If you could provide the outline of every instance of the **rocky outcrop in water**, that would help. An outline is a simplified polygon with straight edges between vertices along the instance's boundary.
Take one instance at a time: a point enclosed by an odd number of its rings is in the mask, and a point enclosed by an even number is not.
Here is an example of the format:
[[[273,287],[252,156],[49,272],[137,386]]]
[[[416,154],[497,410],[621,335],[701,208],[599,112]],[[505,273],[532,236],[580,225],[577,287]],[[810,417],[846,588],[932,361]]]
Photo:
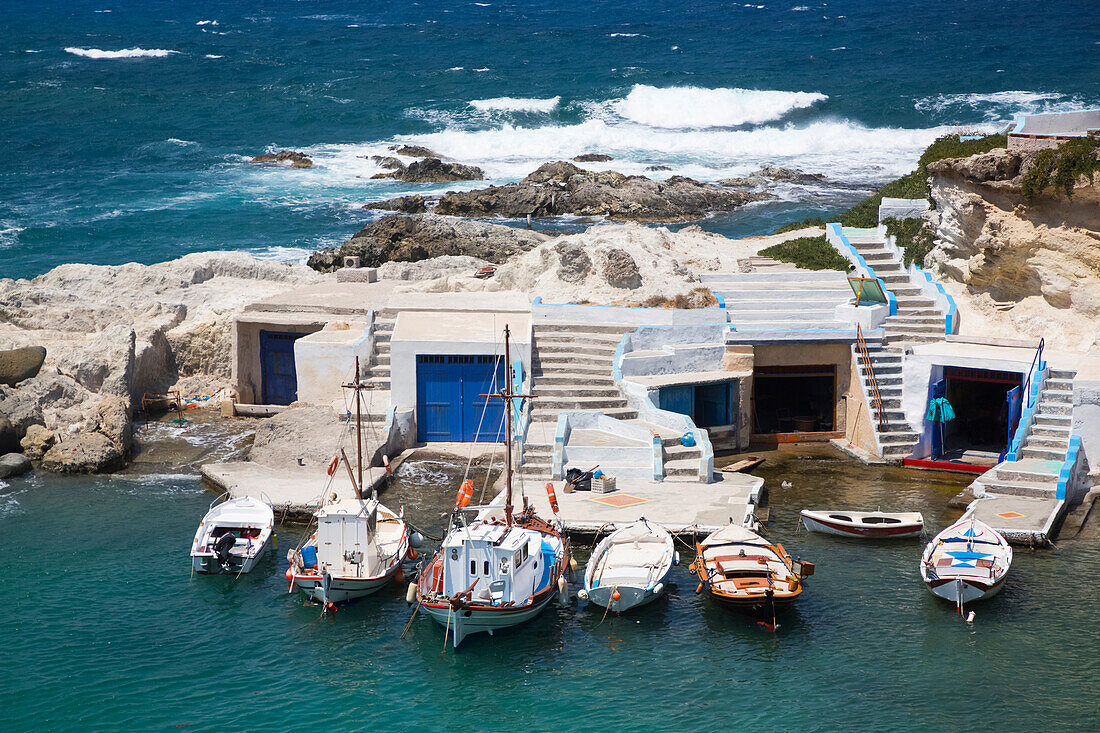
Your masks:
[[[251,159],[251,163],[262,164],[273,164],[277,163],[290,162],[292,168],[307,169],[313,167],[313,162],[306,154],[296,151],[284,150],[274,154],[263,154],[256,156]]]
[[[404,168],[405,164],[401,161],[391,156],[386,156],[372,155],[369,159],[383,168],[391,170],[398,170]]]
[[[766,165],[745,177],[720,180],[718,184],[729,187],[752,187],[764,185],[770,182],[778,182],[800,184],[806,184],[819,182],[825,180],[826,176],[822,174],[806,173],[798,169],[770,166]]]
[[[451,219],[429,214],[411,216],[397,215],[387,216],[366,226],[340,247],[315,252],[309,259],[308,266],[325,273],[337,268],[346,256],[359,256],[363,267],[377,267],[389,261],[414,262],[444,255],[465,255],[496,263],[500,263],[515,255],[526,251],[546,240],[547,236],[536,232],[500,225]]]
[[[416,183],[425,183],[448,182],[471,180],[481,180],[485,177],[481,168],[455,163],[446,163],[437,158],[433,157],[411,163],[390,173],[373,175],[373,179],[391,178],[405,182]]]
[[[0,479],[8,478],[22,475],[28,472],[32,467],[31,461],[23,455],[18,453],[10,453],[0,456]]]
[[[445,157],[423,146],[411,145],[406,145],[396,146],[396,145],[389,148],[398,155],[409,157],[428,158],[436,158],[441,159]]]
[[[576,156],[572,159],[575,162],[608,162],[614,160],[613,156],[597,153],[587,153]]]
[[[655,181],[642,176],[627,176],[613,171],[595,172],[585,171],[568,162],[546,163],[519,183],[464,192],[449,192],[440,199],[435,211],[440,214],[470,217],[502,216],[512,218],[570,215],[585,216],[604,216],[610,219],[649,222],[676,222],[697,219],[709,212],[733,210],[753,201],[769,198],[766,194],[731,190],[675,175],[665,181]]]
[[[422,195],[410,195],[395,198],[385,201],[366,204],[361,208],[372,210],[385,210],[409,214],[423,213],[427,211],[427,201]]]
[[[192,379],[211,394],[228,383],[231,354],[231,321],[246,303],[319,278],[305,267],[258,261],[245,253],[202,253],[155,265],[126,264],[118,267],[66,264],[32,280],[0,280],[0,349],[45,346],[46,356],[37,374],[12,385],[0,385],[0,412],[8,417],[24,450],[51,471],[70,472],[113,470],[124,463],[132,444],[131,418],[144,393],[162,391]]]

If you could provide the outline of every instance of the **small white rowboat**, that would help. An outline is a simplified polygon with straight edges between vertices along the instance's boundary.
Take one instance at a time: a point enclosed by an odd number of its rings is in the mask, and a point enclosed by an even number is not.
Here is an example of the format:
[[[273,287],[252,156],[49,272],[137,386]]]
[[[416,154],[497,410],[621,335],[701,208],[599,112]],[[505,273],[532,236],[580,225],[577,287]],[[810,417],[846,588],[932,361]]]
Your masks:
[[[655,600],[665,591],[671,569],[678,559],[672,536],[664,527],[641,520],[617,530],[601,541],[594,551],[586,568],[583,591],[579,595],[595,604],[619,613]]]
[[[1012,561],[1012,550],[1004,537],[972,515],[964,517],[938,534],[925,548],[920,565],[921,577],[932,593],[954,603],[962,614],[963,604],[993,596],[1002,589]]]
[[[919,536],[923,530],[924,522],[922,513],[904,513],[829,511],[801,510],[802,521],[808,531],[859,538],[888,539],[909,538]]]
[[[195,535],[191,549],[192,567],[195,572],[212,574],[221,573],[241,574],[250,572],[269,550],[273,538],[274,514],[270,501],[246,496],[231,500],[227,492],[214,500],[199,526]]]

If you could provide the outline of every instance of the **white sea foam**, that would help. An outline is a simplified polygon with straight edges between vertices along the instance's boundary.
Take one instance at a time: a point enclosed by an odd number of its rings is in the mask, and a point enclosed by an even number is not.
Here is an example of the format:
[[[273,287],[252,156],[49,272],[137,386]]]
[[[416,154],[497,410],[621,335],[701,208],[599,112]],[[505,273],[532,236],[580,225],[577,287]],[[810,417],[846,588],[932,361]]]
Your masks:
[[[482,73],[490,71],[490,68],[486,67],[482,68],[478,68],[472,70],[478,73]]]
[[[637,33],[610,33],[608,37],[638,37],[643,34]]]
[[[206,26],[208,25],[215,26],[219,25],[218,20],[204,20],[196,22],[196,26]]]
[[[460,66],[454,66],[456,67],[451,67],[446,70],[448,71],[459,71],[464,70],[464,67]]]
[[[26,48],[25,53],[32,54],[34,54],[41,53],[41,50],[37,50],[27,49]]]
[[[295,264],[304,264],[313,251],[309,248],[282,246],[273,246],[265,248],[255,248],[247,251],[254,257],[259,260],[267,260]]]
[[[796,6],[789,9],[794,12],[805,11],[807,11],[811,9],[807,6]]]
[[[678,87],[662,88],[644,85],[635,85],[627,97],[614,103],[612,108],[622,117],[648,126],[666,128],[700,128],[736,126],[746,124],[759,124],[777,120],[793,110],[807,107],[827,99],[826,95],[813,92],[796,92],[734,88],[722,88]]]
[[[223,55],[207,54],[203,57],[209,59],[220,59],[225,57]]]
[[[556,96],[548,99],[536,98],[520,98],[506,97],[472,100],[469,104],[476,109],[483,112],[497,111],[506,112],[537,112],[548,113],[552,111],[560,104],[561,96]]]
[[[1015,90],[989,93],[972,93],[942,94],[915,100],[914,107],[918,110],[931,113],[953,115],[961,121],[972,120],[978,115],[983,122],[1006,121],[1015,115],[1042,112],[1058,112],[1088,109],[1090,105],[1082,99],[1058,92],[1042,92]]]
[[[75,55],[93,59],[120,59],[150,57],[164,57],[179,53],[178,51],[165,49],[151,49],[135,48],[116,50],[105,50],[94,48],[65,47],[64,51]]]

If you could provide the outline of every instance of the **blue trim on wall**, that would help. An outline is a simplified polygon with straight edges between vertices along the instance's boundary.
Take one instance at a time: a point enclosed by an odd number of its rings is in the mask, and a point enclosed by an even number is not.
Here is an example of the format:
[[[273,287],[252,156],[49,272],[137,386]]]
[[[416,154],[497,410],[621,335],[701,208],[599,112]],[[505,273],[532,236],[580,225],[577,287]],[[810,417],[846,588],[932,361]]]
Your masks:
[[[1005,456],[1005,461],[1016,461],[1018,453],[1031,427],[1035,409],[1038,403],[1038,394],[1040,385],[1043,381],[1046,369],[1046,361],[1040,361],[1031,379],[1029,394],[1024,396],[1024,400],[1020,418],[1009,450]]]
[[[712,291],[712,293],[715,297],[718,303],[718,308],[722,309],[726,309],[726,304],[723,297],[719,294]]]
[[[924,276],[929,283],[935,286],[940,293],[944,296],[948,303],[948,310],[945,316],[945,334],[951,334],[955,333],[955,323],[957,316],[957,308],[953,297],[946,293],[941,284],[933,280],[930,274],[918,266],[914,264],[915,269]]]
[[[1067,488],[1077,461],[1078,452],[1080,448],[1081,438],[1079,435],[1071,435],[1069,441],[1066,459],[1059,474],[1058,482],[1056,492],[1056,499],[1065,501],[1066,497]]]

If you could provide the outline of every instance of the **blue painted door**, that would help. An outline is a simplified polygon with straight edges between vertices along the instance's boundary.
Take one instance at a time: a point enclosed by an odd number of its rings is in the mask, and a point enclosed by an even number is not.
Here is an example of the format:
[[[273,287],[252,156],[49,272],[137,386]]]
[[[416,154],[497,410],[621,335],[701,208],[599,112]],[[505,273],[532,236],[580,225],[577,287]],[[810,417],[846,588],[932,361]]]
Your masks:
[[[675,385],[677,386],[662,387],[659,391],[659,405],[660,409],[685,415],[689,417],[693,417],[695,406],[695,391],[693,385]]]
[[[422,442],[440,441],[457,442],[497,442],[503,440],[503,400],[482,396],[502,389],[505,371],[503,361],[491,356],[461,355],[417,355],[417,415],[418,439]]]
[[[1014,436],[1020,420],[1022,408],[1022,391],[1021,387],[1015,387],[1007,392],[1006,399],[1008,411],[1006,446],[999,456],[999,460],[1003,461],[1008,453],[1011,449]]]
[[[733,422],[731,414],[731,385],[728,381],[723,383],[700,385],[696,387],[695,396],[696,415],[694,419],[697,426],[703,428],[729,425]]]
[[[294,353],[294,341],[307,334],[299,333],[275,332],[260,330],[261,372],[262,404],[289,405],[297,399],[297,386]]]

